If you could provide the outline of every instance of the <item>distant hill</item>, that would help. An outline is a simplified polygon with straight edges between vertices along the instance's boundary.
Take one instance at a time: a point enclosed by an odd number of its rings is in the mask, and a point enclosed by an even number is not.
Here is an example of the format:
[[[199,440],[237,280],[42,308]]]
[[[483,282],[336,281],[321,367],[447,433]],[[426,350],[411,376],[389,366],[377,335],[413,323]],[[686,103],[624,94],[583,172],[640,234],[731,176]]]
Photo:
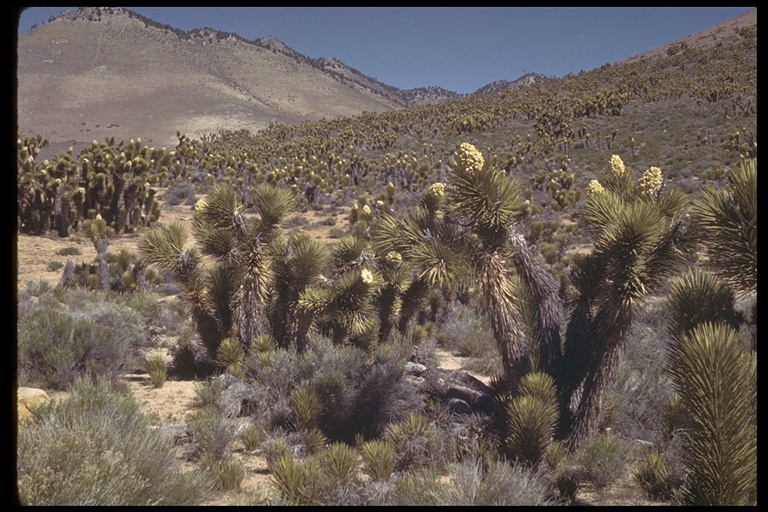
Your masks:
[[[21,35],[18,42],[18,128],[23,135],[41,134],[49,140],[54,151],[114,136],[118,140],[139,136],[157,146],[175,146],[177,130],[194,138],[223,129],[263,129],[271,123],[294,123],[413,107],[464,96],[435,86],[404,90],[377,81],[331,57],[312,59],[297,52],[271,36],[249,41],[237,35],[206,28],[184,31],[157,22],[126,9],[88,7],[67,11]],[[755,11],[678,42],[629,59],[642,59],[660,52],[672,51],[681,44],[715,44],[720,37],[756,23]],[[542,75],[529,73],[514,81],[499,80],[482,88],[473,94],[492,94],[550,80]]]
[[[378,112],[406,106],[410,98],[398,90],[380,83],[340,63],[307,58],[271,37],[247,41],[234,34],[204,28],[185,32],[156,23],[129,10],[118,8],[81,8],[63,13],[21,35],[18,45],[18,125],[23,134],[40,133],[52,141],[84,142],[109,136],[129,138],[140,134],[157,144],[173,144],[177,129],[194,137],[223,128],[260,130],[270,123],[295,123],[328,117],[356,115],[364,111]]]

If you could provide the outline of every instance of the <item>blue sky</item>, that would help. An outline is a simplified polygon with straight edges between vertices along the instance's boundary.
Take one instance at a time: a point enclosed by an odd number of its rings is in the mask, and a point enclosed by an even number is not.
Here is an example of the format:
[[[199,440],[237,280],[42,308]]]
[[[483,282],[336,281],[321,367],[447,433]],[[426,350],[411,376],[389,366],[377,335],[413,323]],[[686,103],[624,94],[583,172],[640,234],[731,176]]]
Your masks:
[[[614,63],[677,40],[750,11],[756,7],[652,7],[222,7],[125,7],[150,19],[184,30],[207,27],[226,32],[233,32],[248,40],[272,36],[296,51],[311,58],[332,57],[383,83],[403,89],[437,86],[459,93],[470,93],[496,80],[515,80],[528,71],[554,77],[591,70],[608,63]],[[18,29],[19,34],[69,8],[32,7],[20,13]]]

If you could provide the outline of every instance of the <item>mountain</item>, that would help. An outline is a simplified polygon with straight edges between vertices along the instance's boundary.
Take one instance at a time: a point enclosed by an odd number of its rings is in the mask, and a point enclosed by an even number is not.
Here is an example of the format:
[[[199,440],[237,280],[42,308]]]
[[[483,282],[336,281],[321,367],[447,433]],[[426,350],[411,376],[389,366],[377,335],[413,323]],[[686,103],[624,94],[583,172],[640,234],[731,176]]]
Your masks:
[[[62,150],[71,145],[76,147],[113,136],[118,140],[139,136],[155,146],[175,146],[177,130],[195,139],[222,129],[263,129],[271,123],[294,123],[432,104],[465,96],[435,86],[401,90],[373,79],[332,57],[313,59],[298,53],[271,36],[249,41],[233,33],[226,33],[207,28],[184,31],[157,22],[126,9],[88,7],[65,12],[19,36],[17,51],[17,89],[18,129],[24,135],[42,135],[51,142],[51,151]],[[756,27],[756,10],[681,40],[634,57],[626,62],[679,51],[685,46],[715,45],[732,33]],[[499,80],[483,87],[472,94],[491,94],[552,80],[542,75],[529,73],[514,81]]]
[[[158,145],[174,145],[177,130],[194,138],[224,128],[258,130],[272,123],[293,123],[402,108],[411,104],[413,95],[381,83],[333,59],[309,59],[271,37],[248,41],[236,35],[205,28],[185,32],[153,21],[123,8],[78,8],[61,14],[21,35],[18,41],[18,129],[25,135],[41,134],[53,143],[84,143],[113,136],[119,140],[139,135]]]
[[[542,83],[552,79],[540,74],[534,73],[526,73],[521,77],[513,81],[501,80],[495,81],[477,90],[474,94],[491,94],[501,92],[502,90],[513,89],[538,83]]]

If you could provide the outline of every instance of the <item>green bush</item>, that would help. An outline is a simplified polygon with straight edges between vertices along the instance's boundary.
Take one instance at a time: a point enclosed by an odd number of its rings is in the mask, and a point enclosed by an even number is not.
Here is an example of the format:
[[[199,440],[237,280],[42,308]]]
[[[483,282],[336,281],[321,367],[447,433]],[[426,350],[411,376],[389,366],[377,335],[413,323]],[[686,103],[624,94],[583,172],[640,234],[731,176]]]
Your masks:
[[[245,477],[245,471],[241,462],[236,460],[229,460],[224,462],[216,463],[208,470],[212,472],[215,485],[217,489],[225,491],[239,489]]]
[[[246,452],[251,452],[257,450],[266,439],[266,432],[261,428],[250,425],[244,428],[240,433],[240,439]]]
[[[19,385],[42,387],[46,389],[67,390],[73,385],[79,376],[87,375],[92,377],[101,376],[114,381],[125,368],[128,361],[129,348],[127,341],[111,328],[102,326],[87,318],[79,318],[48,308],[43,308],[28,314],[19,322],[17,364]]]
[[[159,354],[152,354],[147,357],[146,360],[147,371],[150,377],[150,381],[155,388],[162,388],[167,378],[167,369],[164,358]]]
[[[76,247],[65,247],[56,251],[56,254],[60,256],[78,256],[82,254],[80,248]]]
[[[19,424],[17,448],[18,494],[23,505],[104,506],[197,505],[211,498],[212,488],[207,477],[199,471],[183,471],[168,439],[149,427],[148,419],[140,413],[139,405],[132,396],[115,393],[106,379],[99,378],[94,382],[80,378],[73,384],[71,396],[61,401],[53,401],[34,410],[36,425]]]
[[[609,434],[599,434],[587,440],[579,449],[575,455],[578,479],[582,482],[589,482],[596,488],[601,489],[613,483],[624,475],[628,467],[630,447],[626,442],[617,436]]]
[[[635,467],[632,474],[634,480],[646,493],[653,500],[669,500],[673,495],[682,485],[684,481],[684,474],[669,463],[663,453],[654,451],[646,454]]]
[[[235,428],[231,422],[216,411],[208,411],[197,416],[195,423],[194,433],[198,444],[199,451],[204,455],[210,457],[213,461],[220,462],[224,461],[228,456],[231,448],[236,438]]]
[[[374,439],[363,444],[361,448],[361,453],[364,465],[363,472],[370,478],[375,481],[388,481],[394,470],[394,450],[390,444],[382,440]]]
[[[51,272],[56,272],[62,269],[64,265],[61,261],[49,261],[47,265],[47,270]]]

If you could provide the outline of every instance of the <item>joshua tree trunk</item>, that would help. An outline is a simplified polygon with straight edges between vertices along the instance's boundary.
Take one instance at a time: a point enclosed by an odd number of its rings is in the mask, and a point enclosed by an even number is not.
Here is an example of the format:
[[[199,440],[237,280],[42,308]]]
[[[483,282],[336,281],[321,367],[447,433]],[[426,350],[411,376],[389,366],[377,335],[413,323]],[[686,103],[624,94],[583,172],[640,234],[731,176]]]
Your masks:
[[[504,259],[497,251],[483,256],[479,262],[479,272],[483,304],[488,312],[498,349],[500,353],[506,380],[510,391],[516,393],[520,380],[531,371],[531,362],[528,353],[526,339],[519,310],[515,304],[516,299],[512,284],[509,279]]]

